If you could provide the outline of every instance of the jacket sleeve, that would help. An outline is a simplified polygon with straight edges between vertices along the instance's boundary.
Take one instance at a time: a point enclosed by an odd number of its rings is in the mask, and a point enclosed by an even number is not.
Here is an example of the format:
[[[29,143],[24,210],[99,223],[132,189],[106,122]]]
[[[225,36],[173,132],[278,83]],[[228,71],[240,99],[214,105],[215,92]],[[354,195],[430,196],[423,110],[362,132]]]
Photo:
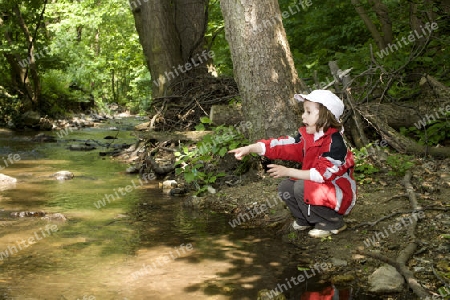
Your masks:
[[[257,141],[263,145],[263,150],[262,155],[263,155],[270,159],[276,159],[296,161],[301,163],[303,160],[303,148],[304,142],[299,132],[297,132],[294,137],[288,136],[280,137],[276,139],[270,139]]]
[[[331,142],[329,146],[328,151],[324,152],[319,158],[315,166],[315,168],[323,178],[325,182],[326,181],[330,181],[334,179],[338,176],[341,176],[348,171],[349,168],[353,168],[354,164],[354,160],[352,152],[348,150],[344,142],[342,135],[338,131],[331,136]]]

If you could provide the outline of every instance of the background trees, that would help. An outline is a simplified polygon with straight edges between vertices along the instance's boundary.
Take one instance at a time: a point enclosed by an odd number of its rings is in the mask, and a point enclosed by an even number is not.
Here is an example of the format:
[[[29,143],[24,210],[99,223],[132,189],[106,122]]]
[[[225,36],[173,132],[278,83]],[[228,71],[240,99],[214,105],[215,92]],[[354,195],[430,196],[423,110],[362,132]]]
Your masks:
[[[374,103],[397,105],[392,111],[405,112],[410,108],[419,115],[405,119],[416,122],[425,113],[446,103],[442,102],[417,106],[412,100],[428,96],[424,91],[436,82],[445,87],[449,85],[448,58],[449,33],[448,1],[433,2],[426,0],[412,3],[401,0],[360,0],[348,1],[328,0],[305,5],[308,1],[281,0],[255,5],[250,1],[238,1],[196,0],[151,1],[135,0],[128,3],[117,0],[105,2],[94,0],[79,1],[61,0],[49,2],[46,6],[43,1],[1,1],[0,42],[0,75],[2,88],[0,104],[3,125],[30,108],[52,116],[80,108],[94,99],[97,106],[101,108],[108,103],[117,102],[137,112],[148,113],[147,109],[155,98],[181,96],[175,85],[191,91],[204,89],[204,98],[222,97],[221,101],[242,102],[246,119],[255,124],[255,136],[274,135],[278,132],[288,133],[295,122],[290,101],[292,93],[306,89],[298,84],[303,80],[310,89],[332,84],[334,79],[329,70],[328,61],[337,61],[340,68],[351,69],[352,83],[352,94],[358,106],[364,102],[370,111]],[[234,76],[240,90],[240,97],[224,96],[213,89],[209,91],[205,86],[222,85],[219,80],[206,82],[194,79],[198,75],[212,77],[208,72],[219,76]],[[430,123],[420,129],[414,130],[404,122],[402,132],[425,143],[438,144],[448,137],[437,134],[446,126],[442,121],[448,116],[441,116],[438,130],[431,131],[432,137],[422,129],[435,125]],[[402,39],[431,21],[437,24],[436,30],[407,44],[396,45]],[[208,62],[190,70],[177,68],[200,57],[204,50],[213,52],[215,57],[208,57]],[[418,84],[423,74],[430,74],[434,81]],[[209,109],[196,107],[202,115],[207,115]],[[268,119],[272,124],[269,129],[264,126]],[[431,95],[443,97],[433,89]],[[280,115],[287,116],[285,121],[280,119]]]

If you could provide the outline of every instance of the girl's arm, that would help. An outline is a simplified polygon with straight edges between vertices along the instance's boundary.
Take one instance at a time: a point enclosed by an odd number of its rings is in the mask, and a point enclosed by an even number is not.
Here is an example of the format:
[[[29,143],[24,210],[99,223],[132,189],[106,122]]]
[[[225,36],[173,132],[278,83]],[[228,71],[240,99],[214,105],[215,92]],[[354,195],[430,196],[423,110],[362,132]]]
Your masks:
[[[310,170],[301,170],[293,168],[288,168],[284,166],[275,164],[269,164],[267,167],[270,169],[266,172],[268,172],[270,176],[274,177],[275,178],[284,177],[288,177],[305,180],[311,180],[311,175]]]
[[[254,153],[261,154],[263,150],[262,146],[258,143],[254,143],[247,146],[242,147],[231,150],[227,153],[234,153],[235,158],[239,160],[240,160],[245,156],[251,153]]]

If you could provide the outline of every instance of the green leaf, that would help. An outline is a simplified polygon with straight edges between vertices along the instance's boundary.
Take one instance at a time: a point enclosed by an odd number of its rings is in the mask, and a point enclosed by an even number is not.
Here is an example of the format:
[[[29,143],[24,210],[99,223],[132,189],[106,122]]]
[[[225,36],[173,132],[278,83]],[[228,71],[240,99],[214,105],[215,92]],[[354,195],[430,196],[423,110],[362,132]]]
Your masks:
[[[222,147],[219,151],[219,154],[222,158],[228,151],[228,149],[226,147]]]
[[[187,183],[190,183],[195,180],[195,176],[194,173],[188,172],[190,173],[185,173],[184,177]]]
[[[199,124],[195,126],[196,131],[204,131],[205,129],[205,127],[203,123]]]
[[[206,124],[212,124],[212,122],[208,117],[204,116],[200,118],[201,123]]]

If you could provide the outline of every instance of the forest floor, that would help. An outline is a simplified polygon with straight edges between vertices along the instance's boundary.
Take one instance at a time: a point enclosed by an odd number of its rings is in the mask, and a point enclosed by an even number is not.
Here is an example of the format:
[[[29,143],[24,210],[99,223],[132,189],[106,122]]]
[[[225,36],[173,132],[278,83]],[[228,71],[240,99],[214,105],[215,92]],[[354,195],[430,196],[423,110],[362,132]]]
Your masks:
[[[388,174],[393,169],[386,165],[377,173],[372,175],[365,183],[359,182],[357,203],[349,215],[344,218],[348,228],[339,234],[323,239],[310,238],[306,231],[294,231],[290,226],[293,220],[287,208],[277,197],[277,186],[281,179],[274,179],[265,174],[263,170],[250,172],[241,178],[240,184],[223,188],[216,194],[206,196],[210,209],[230,214],[230,223],[237,227],[266,227],[273,228],[274,238],[295,245],[299,251],[297,265],[313,265],[317,262],[330,262],[333,266],[323,277],[337,286],[342,285],[355,285],[365,290],[369,290],[371,285],[369,276],[384,263],[376,259],[359,254],[358,249],[378,253],[390,258],[395,259],[411,240],[408,232],[412,210],[402,176]],[[415,159],[411,169],[412,175],[411,183],[415,190],[419,205],[424,209],[418,214],[415,235],[419,245],[413,256],[406,264],[420,284],[429,292],[436,292],[447,284],[447,292],[450,272],[450,215],[448,211],[450,204],[450,160]],[[394,294],[385,294],[386,299],[399,299]],[[405,283],[402,293],[411,292]],[[235,221],[240,219],[240,226]]]
[[[259,228],[273,232],[273,238],[293,245],[299,250],[295,260],[287,263],[297,266],[309,267],[318,262],[327,262],[332,267],[322,274],[323,280],[331,283],[338,287],[357,287],[361,290],[368,291],[372,288],[371,274],[386,263],[361,253],[365,251],[382,255],[395,260],[414,238],[418,245],[411,258],[406,262],[406,266],[424,289],[435,295],[440,291],[450,295],[450,213],[450,159],[440,160],[429,158],[411,158],[408,162],[395,159],[389,165],[384,158],[377,161],[378,172],[370,174],[356,174],[358,178],[358,194],[357,203],[349,215],[344,217],[348,229],[339,234],[323,239],[309,238],[307,231],[294,231],[290,226],[293,220],[288,209],[277,196],[277,186],[282,179],[274,179],[267,175],[257,159],[248,172],[240,176],[232,175],[237,163],[233,156],[227,154],[220,160],[218,170],[227,173],[214,188],[217,192],[200,197],[192,196],[185,197],[185,205],[200,209],[207,209],[229,215],[229,224],[236,230],[247,228]],[[411,182],[417,199],[419,209],[416,213],[417,226],[412,225],[412,206],[404,181],[404,165],[410,163]],[[385,299],[410,299],[412,292],[407,283],[403,283],[399,292],[377,292]],[[174,161],[173,152],[165,153],[163,160]],[[376,161],[375,157],[369,157],[365,160]],[[183,183],[183,177],[174,178]],[[386,155],[396,156],[385,151]],[[414,236],[410,236],[413,228]],[[432,299],[448,299],[442,297]]]

